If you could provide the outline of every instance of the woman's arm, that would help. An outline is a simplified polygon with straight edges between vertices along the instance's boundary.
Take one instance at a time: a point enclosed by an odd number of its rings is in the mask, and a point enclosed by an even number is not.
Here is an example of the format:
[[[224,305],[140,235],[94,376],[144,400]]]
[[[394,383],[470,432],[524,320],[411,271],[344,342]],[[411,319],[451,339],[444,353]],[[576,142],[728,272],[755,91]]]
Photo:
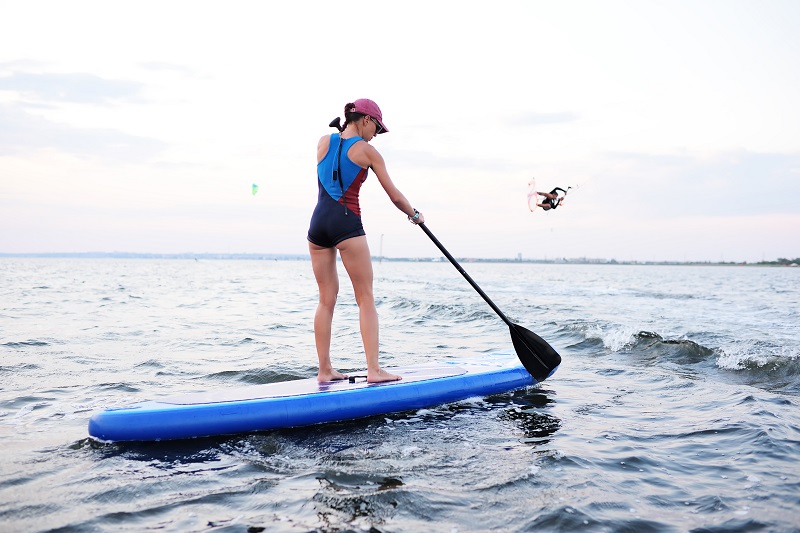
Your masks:
[[[367,166],[371,168],[385,191],[395,206],[409,217],[412,218],[418,213],[399,189],[395,186],[388,173],[384,159],[376,149],[367,143],[357,143],[357,145],[365,145],[356,153],[352,153],[352,149],[348,154],[351,160],[362,166]],[[424,216],[420,213],[417,219],[412,220],[415,224],[424,222]]]

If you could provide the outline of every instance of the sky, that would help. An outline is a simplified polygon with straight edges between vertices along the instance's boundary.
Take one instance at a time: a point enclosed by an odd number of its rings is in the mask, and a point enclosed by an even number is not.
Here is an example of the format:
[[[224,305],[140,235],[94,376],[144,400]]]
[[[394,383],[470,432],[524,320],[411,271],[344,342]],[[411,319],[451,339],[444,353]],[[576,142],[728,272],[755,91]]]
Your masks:
[[[316,145],[347,102],[366,97],[377,101],[390,132],[370,141],[384,157],[393,182],[425,216],[428,227],[455,257],[546,259],[599,258],[627,261],[757,261],[800,257],[800,3],[792,0],[546,1],[261,1],[0,1],[0,253],[97,252],[307,254],[307,224],[316,201]],[[426,235],[395,208],[372,174],[360,192],[363,220],[373,256],[432,257],[441,255]],[[527,192],[532,177],[540,190],[572,186],[563,206],[549,212],[528,210]]]

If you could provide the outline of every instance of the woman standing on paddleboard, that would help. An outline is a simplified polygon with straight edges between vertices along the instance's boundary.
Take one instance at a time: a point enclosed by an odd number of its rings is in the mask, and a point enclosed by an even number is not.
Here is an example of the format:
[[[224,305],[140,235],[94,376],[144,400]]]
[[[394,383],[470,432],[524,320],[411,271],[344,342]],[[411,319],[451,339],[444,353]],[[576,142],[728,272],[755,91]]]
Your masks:
[[[339,285],[336,261],[338,251],[352,284],[359,309],[360,330],[367,361],[367,381],[372,382],[394,381],[402,378],[380,368],[378,359],[379,347],[379,322],[373,294],[373,275],[371,257],[360,214],[359,197],[360,188],[371,169],[392,202],[415,224],[424,222],[424,218],[395,186],[389,176],[383,157],[369,142],[378,134],[389,132],[382,121],[382,114],[377,104],[370,99],[360,99],[344,107],[345,124],[341,127],[339,117],[330,124],[340,132],[320,138],[317,149],[318,202],[312,216],[308,234],[309,248],[313,270],[319,289],[319,301],[314,320],[315,341],[319,362],[318,382],[344,379],[348,377],[333,369],[330,357],[332,321]]]

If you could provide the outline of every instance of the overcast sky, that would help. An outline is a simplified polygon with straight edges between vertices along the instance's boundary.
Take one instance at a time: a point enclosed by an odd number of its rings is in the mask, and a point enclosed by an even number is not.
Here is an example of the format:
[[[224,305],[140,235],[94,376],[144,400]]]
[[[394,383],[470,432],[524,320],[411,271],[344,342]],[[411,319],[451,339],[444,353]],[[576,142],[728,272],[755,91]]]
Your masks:
[[[795,1],[407,1],[397,2],[265,1],[0,1],[0,252],[196,252],[307,253],[307,223],[316,201],[316,143],[347,102],[364,97],[378,102],[390,132],[372,141],[387,161],[389,173],[451,253],[459,257],[612,258],[620,260],[756,261],[800,257],[800,3]],[[440,255],[428,238],[393,207],[373,175],[362,188],[362,215],[373,254],[397,257]],[[564,206],[552,212],[529,212],[526,195],[531,176],[541,189],[572,186]]]

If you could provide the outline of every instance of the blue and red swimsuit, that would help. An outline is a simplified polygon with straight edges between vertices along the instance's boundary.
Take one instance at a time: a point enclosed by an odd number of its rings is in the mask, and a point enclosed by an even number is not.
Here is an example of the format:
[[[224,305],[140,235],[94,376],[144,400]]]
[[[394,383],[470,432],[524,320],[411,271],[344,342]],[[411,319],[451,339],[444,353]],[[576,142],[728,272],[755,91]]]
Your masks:
[[[355,136],[342,141],[339,134],[332,134],[327,153],[317,166],[318,188],[318,202],[312,215],[307,238],[311,243],[328,248],[334,247],[344,240],[354,237],[365,235],[360,215],[359,196],[360,188],[367,177],[368,169],[363,168],[351,161],[347,155],[348,149],[363,138]]]

